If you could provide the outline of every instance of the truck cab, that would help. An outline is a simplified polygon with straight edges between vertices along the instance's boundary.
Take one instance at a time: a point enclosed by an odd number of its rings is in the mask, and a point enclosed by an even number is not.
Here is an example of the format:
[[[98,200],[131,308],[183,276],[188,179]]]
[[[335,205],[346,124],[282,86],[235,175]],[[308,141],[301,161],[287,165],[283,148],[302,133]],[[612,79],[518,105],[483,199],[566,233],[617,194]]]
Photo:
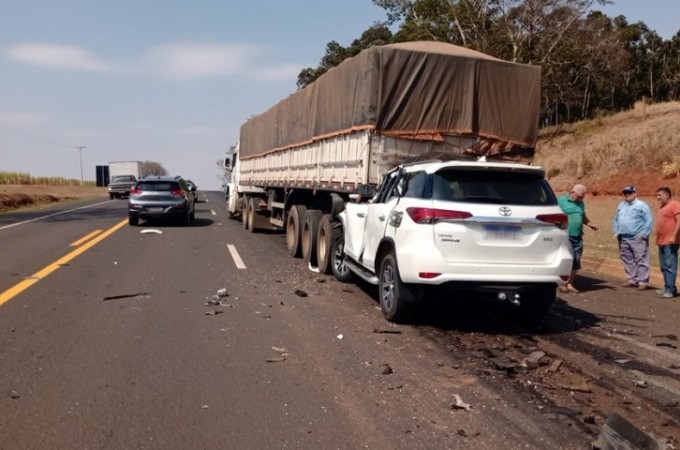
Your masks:
[[[112,176],[108,187],[108,192],[110,199],[121,198],[124,196],[129,196],[132,189],[134,189],[137,179],[134,175],[116,175]]]

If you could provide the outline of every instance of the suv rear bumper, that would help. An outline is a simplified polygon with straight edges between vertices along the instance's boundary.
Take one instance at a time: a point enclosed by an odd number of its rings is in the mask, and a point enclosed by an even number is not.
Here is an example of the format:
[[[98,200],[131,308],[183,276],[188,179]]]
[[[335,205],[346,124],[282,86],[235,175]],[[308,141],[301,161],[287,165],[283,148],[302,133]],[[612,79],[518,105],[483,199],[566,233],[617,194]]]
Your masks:
[[[420,246],[397,249],[397,262],[399,266],[399,273],[403,282],[433,285],[461,282],[471,282],[475,284],[498,283],[517,286],[529,284],[553,283],[559,285],[564,285],[572,269],[573,259],[570,248],[564,245],[560,247],[552,261],[548,264],[541,264],[477,263],[473,262],[464,264],[446,262],[435,247]],[[419,273],[440,273],[435,278],[420,278]]]

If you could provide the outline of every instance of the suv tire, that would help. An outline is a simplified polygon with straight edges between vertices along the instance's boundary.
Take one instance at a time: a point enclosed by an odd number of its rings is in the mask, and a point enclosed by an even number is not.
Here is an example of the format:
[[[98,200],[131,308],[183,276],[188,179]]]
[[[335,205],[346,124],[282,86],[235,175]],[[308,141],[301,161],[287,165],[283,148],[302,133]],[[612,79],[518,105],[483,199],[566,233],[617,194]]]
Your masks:
[[[340,228],[336,228],[334,231],[334,239],[331,240],[331,244],[329,248],[329,252],[331,271],[337,280],[346,283],[351,281],[353,277],[352,273],[345,263],[346,256],[344,252],[344,237]]]
[[[414,303],[419,297],[416,292],[418,288],[414,286],[408,286],[402,282],[399,273],[396,257],[393,252],[389,252],[383,258],[380,265],[380,271],[378,275],[379,301],[381,309],[386,319],[391,322],[400,323],[408,322],[411,318]]]
[[[129,214],[128,218],[128,222],[130,226],[137,226],[139,223],[139,219],[138,217],[131,214]]]

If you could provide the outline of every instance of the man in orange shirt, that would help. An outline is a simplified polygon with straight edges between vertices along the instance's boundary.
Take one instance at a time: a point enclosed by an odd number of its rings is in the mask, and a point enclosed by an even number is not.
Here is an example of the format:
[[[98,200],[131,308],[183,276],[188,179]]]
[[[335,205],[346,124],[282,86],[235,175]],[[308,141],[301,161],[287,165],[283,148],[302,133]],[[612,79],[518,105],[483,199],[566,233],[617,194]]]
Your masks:
[[[664,280],[664,290],[657,290],[657,294],[661,295],[665,298],[672,298],[677,294],[676,281],[678,262],[678,250],[680,242],[680,203],[671,199],[672,194],[670,188],[666,187],[660,187],[655,193],[660,205],[656,220],[656,241],[659,251],[659,259],[660,267]]]

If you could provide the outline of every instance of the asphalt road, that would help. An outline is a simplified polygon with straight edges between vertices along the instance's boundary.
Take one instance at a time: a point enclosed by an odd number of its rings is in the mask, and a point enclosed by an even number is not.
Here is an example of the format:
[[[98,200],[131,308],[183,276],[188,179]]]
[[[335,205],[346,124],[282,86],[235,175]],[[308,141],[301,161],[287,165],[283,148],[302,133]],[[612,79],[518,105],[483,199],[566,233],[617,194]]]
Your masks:
[[[568,298],[556,305],[543,330],[535,335],[504,322],[502,314],[489,314],[488,308],[452,309],[446,293],[411,326],[392,326],[382,319],[372,286],[345,284],[310,270],[301,260],[288,257],[283,233],[246,233],[239,222],[228,219],[219,192],[201,192],[195,223],[189,227],[161,224],[126,225],[126,201],[95,201],[0,217],[0,448],[276,449],[283,448],[425,448],[588,448],[615,405],[658,435],[678,439],[678,375],[672,368],[678,352],[670,347],[656,348],[631,372],[591,349],[610,346],[625,356],[628,350],[611,345],[606,312],[588,313],[588,305],[571,306]],[[545,366],[520,371],[521,360],[539,349],[546,354]],[[615,343],[637,349],[655,345],[625,335]],[[632,379],[650,371],[649,388],[640,394]],[[556,361],[564,363],[549,380],[547,367]],[[220,304],[208,305],[221,288],[227,291]],[[617,294],[598,289],[603,303]],[[578,301],[600,298],[586,294]],[[585,379],[592,387],[576,386]],[[630,399],[622,404],[618,394]]]

